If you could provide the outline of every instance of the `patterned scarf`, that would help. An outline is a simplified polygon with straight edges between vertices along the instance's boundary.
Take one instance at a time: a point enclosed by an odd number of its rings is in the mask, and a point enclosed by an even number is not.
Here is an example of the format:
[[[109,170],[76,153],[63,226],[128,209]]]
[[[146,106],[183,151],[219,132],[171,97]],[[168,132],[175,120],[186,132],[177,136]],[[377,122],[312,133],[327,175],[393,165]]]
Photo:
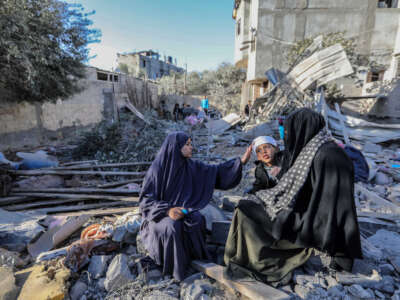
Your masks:
[[[266,213],[270,216],[271,220],[275,219],[278,213],[282,210],[287,210],[293,207],[295,202],[295,197],[304,184],[307,178],[311,165],[316,153],[321,146],[326,143],[332,141],[332,139],[328,134],[324,128],[318,134],[314,136],[300,152],[293,165],[282,177],[278,183],[274,188],[263,190],[256,193],[256,196],[250,195],[248,199],[259,202],[261,200],[265,207]]]

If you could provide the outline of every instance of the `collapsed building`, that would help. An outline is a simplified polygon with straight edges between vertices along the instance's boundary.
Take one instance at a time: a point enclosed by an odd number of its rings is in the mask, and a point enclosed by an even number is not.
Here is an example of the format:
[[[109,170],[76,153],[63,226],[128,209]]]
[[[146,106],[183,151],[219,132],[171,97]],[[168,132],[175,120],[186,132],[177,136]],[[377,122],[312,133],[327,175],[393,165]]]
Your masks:
[[[370,56],[379,63],[379,67],[359,70],[357,75],[363,83],[355,87],[354,82],[341,82],[340,86],[343,93],[353,96],[369,95],[368,91],[376,82],[389,81],[400,75],[400,10],[398,1],[357,0],[353,1],[306,1],[234,0],[233,18],[236,22],[235,35],[235,65],[247,69],[247,77],[242,92],[242,108],[249,100],[253,101],[271,89],[271,85],[265,75],[265,71],[271,68],[275,68],[284,71],[288,70],[286,55],[288,50],[294,43],[323,34],[338,32],[345,32],[345,37],[355,39],[357,50],[362,54]]]

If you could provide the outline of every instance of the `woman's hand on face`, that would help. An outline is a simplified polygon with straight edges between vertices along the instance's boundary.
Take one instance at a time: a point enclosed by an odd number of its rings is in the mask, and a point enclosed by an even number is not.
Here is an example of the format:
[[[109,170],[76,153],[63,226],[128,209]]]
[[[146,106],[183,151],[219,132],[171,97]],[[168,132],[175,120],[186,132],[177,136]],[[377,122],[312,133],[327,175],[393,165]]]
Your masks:
[[[168,215],[171,219],[175,220],[175,221],[183,218],[184,217],[184,213],[182,211],[183,207],[173,207],[168,210]]]

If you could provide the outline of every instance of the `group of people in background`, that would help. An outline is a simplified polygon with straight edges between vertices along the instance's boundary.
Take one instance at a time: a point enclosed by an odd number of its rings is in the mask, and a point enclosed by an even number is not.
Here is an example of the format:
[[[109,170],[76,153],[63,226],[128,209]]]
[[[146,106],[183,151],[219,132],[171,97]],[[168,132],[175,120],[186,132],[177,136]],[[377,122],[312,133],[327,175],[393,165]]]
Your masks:
[[[233,278],[249,278],[273,284],[282,284],[291,278],[292,271],[305,263],[315,250],[324,252],[332,257],[331,268],[338,270],[351,271],[354,259],[362,257],[359,231],[354,198],[354,171],[352,162],[344,150],[335,143],[326,130],[323,116],[309,109],[301,109],[288,116],[286,120],[280,120],[282,128],[280,132],[284,145],[282,150],[272,136],[257,136],[242,156],[217,165],[210,165],[191,159],[193,149],[190,136],[182,132],[176,132],[168,135],[146,175],[140,196],[140,209],[143,219],[140,235],[151,260],[163,270],[163,274],[173,275],[177,280],[183,280],[189,273],[190,262],[195,259],[210,260],[211,256],[206,245],[206,229],[204,216],[200,212],[210,201],[215,189],[227,190],[236,187],[241,180],[243,167],[250,159],[252,152],[255,157],[255,180],[236,207],[225,248],[224,260],[227,267],[227,274]]]
[[[207,96],[203,96],[205,97],[201,100],[201,106],[198,110],[194,108],[192,108],[190,104],[181,103],[181,108],[178,103],[175,104],[173,110],[173,117],[175,121],[182,120],[189,116],[194,115],[198,118],[201,119],[205,119],[208,114],[209,106],[209,102]]]

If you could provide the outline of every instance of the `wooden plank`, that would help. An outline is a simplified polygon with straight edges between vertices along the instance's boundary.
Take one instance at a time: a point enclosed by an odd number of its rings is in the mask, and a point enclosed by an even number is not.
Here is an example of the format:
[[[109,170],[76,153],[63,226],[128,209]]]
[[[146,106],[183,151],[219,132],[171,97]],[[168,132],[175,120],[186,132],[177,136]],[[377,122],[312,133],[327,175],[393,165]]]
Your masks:
[[[125,105],[126,109],[127,108],[138,117],[143,120],[146,124],[151,125],[149,121],[144,117],[142,113],[141,113],[130,103],[128,99],[127,98]]]
[[[22,195],[28,193],[52,193],[75,194],[91,194],[114,195],[137,195],[139,191],[135,190],[121,189],[115,189],[109,190],[111,189],[86,188],[57,188],[35,189],[25,189],[16,188],[12,189],[12,194],[20,194]]]
[[[147,166],[151,165],[152,162],[129,162],[125,163],[117,163],[101,164],[95,165],[97,164],[92,164],[78,165],[70,166],[62,167],[64,166],[53,168],[47,168],[50,170],[80,170],[96,168],[102,168],[117,167],[121,167],[142,166]]]
[[[60,165],[65,166],[79,165],[81,164],[96,163],[99,161],[97,160],[88,160],[84,161],[76,161],[63,163]]]
[[[11,197],[0,197],[0,206],[5,205],[7,205],[17,203],[22,203],[27,201],[33,198],[26,196],[13,196]]]
[[[138,215],[139,211],[139,207],[123,207],[121,208],[114,208],[104,209],[86,210],[84,213],[91,216],[106,216],[124,214],[130,212],[137,213]],[[57,213],[54,215],[61,216],[78,216],[82,214],[82,212],[65,212],[63,213]]]
[[[116,187],[117,187],[131,183],[139,183],[143,182],[143,179],[132,179],[134,180],[130,180],[115,182],[99,185],[96,187],[103,189],[111,188]]]
[[[19,170],[15,171],[13,170],[9,170],[8,172],[15,175],[25,176],[29,176],[52,175],[60,175],[64,176],[79,175],[92,175],[113,176],[143,176],[147,173],[145,172],[130,172],[108,171],[84,171],[62,170]]]
[[[253,300],[262,300],[266,299],[273,300],[288,300],[292,297],[281,291],[263,283],[254,280],[240,281],[235,281],[228,279],[224,273],[226,267],[221,266],[213,263],[207,263],[200,261],[196,260],[192,262],[192,267],[201,272],[223,284],[230,289],[236,290],[243,295]]]
[[[139,199],[136,197],[128,197],[118,196],[102,195],[98,195],[76,194],[70,194],[44,193],[30,193],[25,195],[35,198],[55,198],[70,199],[91,200],[97,200],[118,201],[136,201]],[[11,195],[20,195],[16,193],[14,193],[16,194],[12,193]]]
[[[57,205],[69,203],[74,203],[84,201],[86,200],[78,199],[58,199],[56,200],[50,200],[35,202],[24,204],[8,206],[3,207],[1,208],[10,211],[17,211],[35,208],[45,206]],[[122,201],[125,203],[133,203],[137,204],[140,202],[136,201]],[[102,204],[104,205],[102,206],[108,206],[108,203],[113,203],[111,202],[106,202]]]
[[[127,207],[128,206],[134,207],[135,203],[131,203],[123,201],[119,202],[111,202],[95,204],[87,204],[75,206],[69,206],[55,207],[39,209],[35,209],[36,212],[39,212],[49,214],[59,213],[63,212],[82,211],[99,208],[109,207],[116,206],[123,206]]]

